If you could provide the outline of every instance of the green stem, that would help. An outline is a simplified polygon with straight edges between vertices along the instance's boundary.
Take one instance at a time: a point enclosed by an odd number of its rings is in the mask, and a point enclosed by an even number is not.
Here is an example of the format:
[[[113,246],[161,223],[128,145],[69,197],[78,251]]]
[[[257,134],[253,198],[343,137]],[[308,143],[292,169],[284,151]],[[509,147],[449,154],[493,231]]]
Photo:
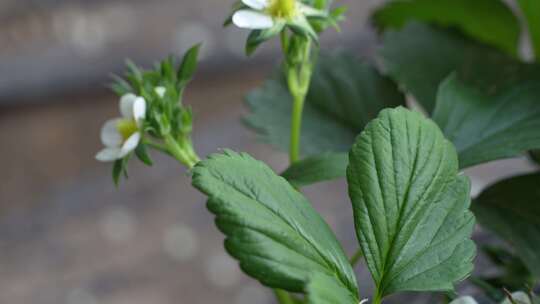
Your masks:
[[[290,147],[289,154],[291,164],[300,160],[300,147],[302,120],[302,116],[306,97],[310,86],[313,67],[311,55],[311,44],[310,40],[306,40],[301,43],[295,45],[293,50],[295,54],[290,55],[291,51],[285,54],[287,56],[300,57],[299,61],[294,60],[292,64],[287,59],[287,81],[290,93],[293,98],[293,105],[291,121]],[[288,42],[282,42],[282,45],[288,45]],[[287,46],[287,48],[293,47],[294,46]]]
[[[363,253],[361,249],[358,249],[355,254],[351,257],[350,262],[351,265],[354,266],[358,263],[363,256]]]
[[[294,98],[292,115],[291,128],[291,133],[290,140],[291,138],[289,155],[290,157],[290,164],[294,163],[300,160],[300,143],[302,122],[303,110],[305,98],[304,96],[296,96]]]
[[[278,301],[278,303],[283,304],[295,304],[295,303],[290,294],[280,289],[274,289],[275,294]]]

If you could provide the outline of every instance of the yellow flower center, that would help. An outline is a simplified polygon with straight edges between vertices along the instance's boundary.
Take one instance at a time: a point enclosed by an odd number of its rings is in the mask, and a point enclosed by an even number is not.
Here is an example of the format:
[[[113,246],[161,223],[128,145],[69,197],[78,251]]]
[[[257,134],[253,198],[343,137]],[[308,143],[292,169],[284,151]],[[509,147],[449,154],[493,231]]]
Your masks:
[[[271,2],[267,10],[270,15],[276,18],[286,18],[288,19],[294,17],[296,13],[297,8],[296,5],[296,0],[271,0]]]
[[[128,139],[130,137],[135,133],[139,131],[138,127],[135,121],[130,119],[124,119],[120,121],[119,121],[117,125],[117,129],[124,141]]]

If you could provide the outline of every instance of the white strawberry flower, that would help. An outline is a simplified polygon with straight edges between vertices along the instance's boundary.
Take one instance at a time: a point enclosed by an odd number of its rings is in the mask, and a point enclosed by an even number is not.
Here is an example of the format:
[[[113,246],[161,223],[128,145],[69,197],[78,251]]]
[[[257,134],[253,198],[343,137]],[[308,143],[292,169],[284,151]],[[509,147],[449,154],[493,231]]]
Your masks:
[[[109,162],[121,159],[137,148],[142,138],[141,128],[146,115],[146,102],[144,98],[131,94],[126,94],[120,98],[119,106],[122,117],[109,120],[103,125],[101,132],[101,140],[105,148],[96,154],[96,159],[103,162]]]
[[[270,29],[276,25],[286,23],[300,19],[304,19],[307,17],[318,17],[325,16],[325,13],[321,11],[304,4],[297,0],[242,0],[243,4],[249,7],[249,9],[241,9],[234,14],[232,20],[235,25],[241,28],[256,30]]]

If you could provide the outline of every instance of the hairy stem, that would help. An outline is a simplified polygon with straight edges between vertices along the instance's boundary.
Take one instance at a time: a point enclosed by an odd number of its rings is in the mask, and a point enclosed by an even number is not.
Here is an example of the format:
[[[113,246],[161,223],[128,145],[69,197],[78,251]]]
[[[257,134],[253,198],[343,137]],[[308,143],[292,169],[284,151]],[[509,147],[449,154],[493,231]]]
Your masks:
[[[310,40],[297,40],[297,43],[293,44],[282,42],[285,50],[285,44],[287,51],[286,56],[291,56],[294,60],[287,58],[287,81],[290,93],[293,99],[291,123],[290,146],[289,155],[291,164],[300,160],[300,145],[302,121],[302,117],[306,96],[310,86],[313,67],[311,52],[311,44]]]
[[[293,106],[291,126],[291,138],[289,155],[290,157],[290,164],[294,163],[300,160],[300,144],[302,121],[303,111],[305,96],[296,96],[294,99]]]

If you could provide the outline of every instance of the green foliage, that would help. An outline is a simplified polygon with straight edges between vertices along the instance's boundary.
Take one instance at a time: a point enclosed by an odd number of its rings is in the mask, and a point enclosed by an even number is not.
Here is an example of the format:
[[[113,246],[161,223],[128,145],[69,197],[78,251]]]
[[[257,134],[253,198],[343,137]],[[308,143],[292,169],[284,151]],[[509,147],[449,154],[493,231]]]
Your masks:
[[[527,23],[532,45],[536,55],[536,60],[540,62],[540,1],[536,0],[517,0],[526,18]]]
[[[401,291],[418,291],[453,290],[453,284],[466,278],[472,270],[472,262],[475,256],[475,245],[470,239],[474,224],[474,217],[468,209],[470,202],[470,187],[468,178],[458,174],[458,158],[454,147],[443,135],[435,123],[414,112],[401,108],[382,111],[378,118],[371,122],[358,138],[351,151],[347,174],[358,239],[377,288],[375,303],[386,295]]]
[[[312,276],[322,275],[327,276],[353,299],[358,300],[355,276],[342,248],[329,227],[301,193],[297,191],[284,179],[276,175],[269,167],[245,154],[240,154],[226,150],[223,154],[214,154],[196,166],[193,173],[193,185],[208,196],[208,209],[216,215],[216,225],[227,237],[225,244],[227,251],[240,262],[240,266],[245,272],[268,286],[295,292],[304,291]]]
[[[540,278],[540,192],[538,191],[540,183],[540,174],[534,174],[511,178],[497,183],[484,191],[475,201],[473,205],[473,210],[481,225],[494,232],[513,246],[517,254],[523,261],[536,278]]]
[[[324,181],[340,178],[345,176],[345,172],[348,165],[348,155],[345,153],[323,153],[325,154],[316,155],[309,157],[290,166],[286,171],[282,173],[282,176],[289,181],[289,183],[296,187],[300,187],[309,185]]]
[[[540,72],[538,77],[517,84],[507,89],[490,96],[476,89],[465,85],[453,75],[441,85],[433,118],[441,128],[448,139],[452,141],[458,150],[460,161],[460,166],[463,168],[493,160],[512,157],[519,155],[530,149],[540,148],[540,101]]]
[[[331,152],[343,152],[348,151],[355,138],[369,121],[374,118],[382,109],[405,104],[404,98],[398,91],[396,85],[386,78],[382,76],[371,66],[344,52],[339,52],[333,54],[320,56],[312,81],[311,87],[307,97],[304,112],[301,143],[304,154],[309,155]],[[250,115],[245,118],[246,123],[256,131],[263,140],[284,150],[288,150],[290,139],[290,126],[292,101],[285,83],[281,75],[273,75],[262,87],[255,90],[247,96],[247,103],[251,111]]]
[[[411,0],[407,1],[397,0],[387,4],[374,13],[373,19],[378,28],[384,30],[390,28],[399,29],[412,20],[422,21],[446,27],[455,27],[477,40],[497,47],[515,56],[517,53],[519,40],[521,32],[519,21],[510,9],[501,0],[440,0],[436,1],[430,0]]]
[[[436,97],[439,85],[454,71],[458,78],[468,85],[476,87],[490,96],[496,94],[533,75],[538,73],[538,67],[522,63],[510,57],[503,53],[470,40],[457,33],[442,30],[418,23],[412,23],[397,31],[387,31],[384,36],[383,46],[380,53],[385,72],[409,93],[413,95],[428,113],[432,113],[435,106]]]

